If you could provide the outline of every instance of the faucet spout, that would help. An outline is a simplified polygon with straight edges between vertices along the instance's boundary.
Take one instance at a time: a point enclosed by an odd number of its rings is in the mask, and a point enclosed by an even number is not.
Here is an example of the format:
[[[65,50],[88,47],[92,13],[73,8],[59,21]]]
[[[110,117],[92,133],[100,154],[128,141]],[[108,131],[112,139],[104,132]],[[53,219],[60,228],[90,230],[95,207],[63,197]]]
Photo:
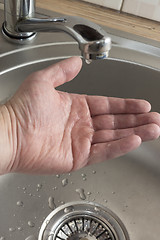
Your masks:
[[[45,19],[41,19],[33,18],[21,20],[17,22],[16,27],[17,32],[55,32],[62,31],[72,36],[78,43],[83,57],[87,60],[91,60],[104,59],[108,57],[109,50],[111,49],[111,41],[110,37],[108,37],[106,32],[98,25],[91,22],[85,19],[78,17],[70,16],[66,16],[68,17],[61,18]]]

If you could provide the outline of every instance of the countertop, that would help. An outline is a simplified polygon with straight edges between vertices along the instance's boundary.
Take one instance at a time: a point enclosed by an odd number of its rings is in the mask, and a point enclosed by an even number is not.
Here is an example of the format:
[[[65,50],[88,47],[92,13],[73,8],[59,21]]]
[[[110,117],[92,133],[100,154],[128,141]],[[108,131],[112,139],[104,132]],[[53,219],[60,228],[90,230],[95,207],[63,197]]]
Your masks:
[[[56,12],[61,14],[79,16],[86,18],[92,21],[97,23],[108,27],[113,29],[122,31],[136,35],[142,37],[157,41],[160,41],[160,23],[155,21],[150,20],[139,17],[134,16],[116,11],[85,2],[80,1],[76,0],[36,0],[36,6],[40,8],[45,9]]]

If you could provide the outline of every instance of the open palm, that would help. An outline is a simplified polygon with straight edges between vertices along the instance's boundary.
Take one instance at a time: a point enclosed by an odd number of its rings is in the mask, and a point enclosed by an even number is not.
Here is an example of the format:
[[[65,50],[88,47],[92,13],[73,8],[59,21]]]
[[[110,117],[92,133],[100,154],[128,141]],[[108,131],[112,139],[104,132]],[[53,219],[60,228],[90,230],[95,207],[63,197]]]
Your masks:
[[[148,113],[150,110],[150,104],[143,100],[128,100],[95,96],[80,95],[57,91],[56,87],[74,78],[78,73],[81,67],[81,61],[79,57],[74,57],[56,64],[48,68],[32,74],[24,82],[16,94],[6,105],[11,117],[12,128],[14,143],[14,161],[12,164],[12,171],[36,173],[60,173],[78,169],[89,164],[117,157],[126,153],[138,147],[142,141],[150,140],[159,137],[160,131],[160,118],[158,113]]]

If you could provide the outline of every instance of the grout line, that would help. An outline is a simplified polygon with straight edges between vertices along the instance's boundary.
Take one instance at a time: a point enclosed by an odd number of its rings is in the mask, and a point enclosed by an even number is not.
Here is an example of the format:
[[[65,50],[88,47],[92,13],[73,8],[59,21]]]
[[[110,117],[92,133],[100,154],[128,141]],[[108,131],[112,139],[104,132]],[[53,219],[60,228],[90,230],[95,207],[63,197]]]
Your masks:
[[[124,5],[125,0],[122,0],[121,9],[120,7],[120,11],[121,13]]]

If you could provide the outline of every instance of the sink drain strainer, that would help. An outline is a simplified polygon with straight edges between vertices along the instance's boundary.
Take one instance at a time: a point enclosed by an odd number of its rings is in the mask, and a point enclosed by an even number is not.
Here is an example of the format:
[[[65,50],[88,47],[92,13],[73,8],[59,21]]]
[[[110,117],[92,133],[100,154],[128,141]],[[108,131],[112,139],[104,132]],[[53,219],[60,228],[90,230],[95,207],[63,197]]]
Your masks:
[[[89,202],[72,202],[59,207],[56,209],[46,218],[41,227],[38,240],[97,240],[129,240],[127,232],[124,226],[117,216],[107,209],[97,204]]]

